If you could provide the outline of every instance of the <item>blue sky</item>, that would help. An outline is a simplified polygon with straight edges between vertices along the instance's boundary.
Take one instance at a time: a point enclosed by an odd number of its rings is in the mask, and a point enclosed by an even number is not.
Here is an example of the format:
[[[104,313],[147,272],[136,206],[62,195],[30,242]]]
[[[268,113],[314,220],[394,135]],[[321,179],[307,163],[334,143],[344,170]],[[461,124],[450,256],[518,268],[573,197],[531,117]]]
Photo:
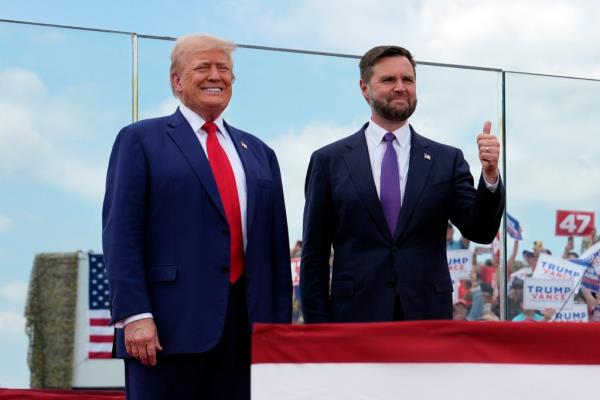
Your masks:
[[[100,211],[107,157],[117,131],[131,121],[130,37],[124,36],[0,23],[0,342],[5,343],[0,368],[0,386],[23,387],[29,385],[22,309],[34,254],[44,251],[100,250]],[[315,1],[150,1],[104,2],[3,0],[0,4],[0,18],[171,36],[192,32],[206,32],[231,39],[237,43],[355,54],[381,43],[401,44],[412,50],[418,60],[553,74],[600,78],[599,8],[594,1],[473,1],[469,0],[425,1]],[[564,240],[553,236],[555,209],[598,211],[600,169],[597,164],[600,88],[598,82],[507,74],[507,177],[508,211],[521,221],[526,231],[525,248],[534,240],[543,240],[554,253],[561,253]],[[260,136],[278,152],[285,186],[291,239],[299,238],[301,228],[302,189],[308,157],[316,148],[354,132],[369,118],[368,109],[358,90],[358,60],[239,49],[235,53],[236,80],[233,100],[225,115],[229,122]],[[493,122],[496,133],[500,116],[500,75],[496,72],[420,66],[418,70],[419,107],[411,122],[419,133],[462,148],[476,177],[481,169],[476,157],[475,137],[485,119]],[[171,42],[145,39],[139,43],[140,116],[147,117],[171,113],[176,105],[167,83]]]

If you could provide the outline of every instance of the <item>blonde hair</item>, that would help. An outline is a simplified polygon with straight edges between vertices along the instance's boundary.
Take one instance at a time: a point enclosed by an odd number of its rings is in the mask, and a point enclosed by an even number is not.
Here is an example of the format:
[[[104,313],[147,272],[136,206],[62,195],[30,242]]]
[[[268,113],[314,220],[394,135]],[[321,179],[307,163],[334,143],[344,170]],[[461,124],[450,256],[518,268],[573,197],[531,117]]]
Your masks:
[[[233,63],[232,52],[235,50],[236,46],[233,42],[206,34],[192,34],[181,36],[176,40],[175,45],[171,53],[171,57],[170,76],[180,70],[181,66],[181,60],[192,51],[202,51],[206,50],[219,49],[225,52],[229,59],[232,69],[233,67]],[[170,79],[173,94],[177,97],[177,94],[173,86],[172,80]]]

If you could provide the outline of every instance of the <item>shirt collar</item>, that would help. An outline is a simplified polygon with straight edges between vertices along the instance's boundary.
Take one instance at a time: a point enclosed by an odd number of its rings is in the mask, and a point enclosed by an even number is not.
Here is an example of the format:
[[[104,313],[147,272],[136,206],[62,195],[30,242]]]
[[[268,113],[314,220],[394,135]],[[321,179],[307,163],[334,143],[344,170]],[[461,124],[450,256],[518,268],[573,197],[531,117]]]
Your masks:
[[[382,142],[385,135],[388,131],[382,127],[376,124],[374,121],[370,120],[365,132],[367,139],[371,141],[375,146],[380,144]],[[399,145],[402,147],[408,146],[410,144],[411,132],[410,127],[408,122],[396,130],[391,132],[394,134]]]
[[[206,121],[202,117],[186,106],[182,103],[180,103],[179,108],[184,117],[190,125],[195,133],[199,132]],[[223,119],[220,115],[216,120],[212,121],[217,125],[219,131],[226,137],[228,136],[223,132],[226,132]]]

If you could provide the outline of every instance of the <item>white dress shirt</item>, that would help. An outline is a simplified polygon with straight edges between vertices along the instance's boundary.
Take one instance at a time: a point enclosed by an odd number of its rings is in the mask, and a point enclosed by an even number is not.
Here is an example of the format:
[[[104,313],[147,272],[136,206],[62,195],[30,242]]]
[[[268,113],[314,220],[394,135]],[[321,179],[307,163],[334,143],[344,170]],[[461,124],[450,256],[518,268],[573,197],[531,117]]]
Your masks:
[[[240,205],[242,232],[244,249],[246,248],[247,240],[246,213],[247,215],[247,190],[245,172],[241,160],[233,142],[223,123],[223,118],[219,117],[214,122],[218,127],[217,137],[220,144],[228,158],[234,173]],[[208,133],[201,128],[206,121],[201,117],[183,104],[180,104],[179,108],[184,117],[192,128],[204,151],[208,159],[208,154],[206,148]],[[115,323],[115,328],[122,328],[127,324],[141,319],[154,317],[151,313],[143,313],[131,316],[121,321]]]
[[[242,232],[244,249],[246,248],[247,240],[247,229],[246,225],[247,205],[247,190],[245,172],[241,160],[233,142],[223,123],[223,119],[220,115],[214,122],[218,128],[217,137],[220,144],[224,150],[228,158],[234,173],[240,205]],[[208,136],[207,132],[201,129],[206,121],[192,110],[182,104],[179,107],[181,112],[192,128],[196,135],[208,159],[208,154],[206,148],[206,144]]]
[[[378,197],[380,197],[380,187],[381,167],[383,158],[387,145],[383,138],[388,131],[370,120],[365,132],[366,140],[373,177]],[[401,200],[401,205],[403,202],[410,159],[411,137],[411,133],[408,122],[401,127],[392,132],[396,138],[392,143],[396,152],[398,165]]]

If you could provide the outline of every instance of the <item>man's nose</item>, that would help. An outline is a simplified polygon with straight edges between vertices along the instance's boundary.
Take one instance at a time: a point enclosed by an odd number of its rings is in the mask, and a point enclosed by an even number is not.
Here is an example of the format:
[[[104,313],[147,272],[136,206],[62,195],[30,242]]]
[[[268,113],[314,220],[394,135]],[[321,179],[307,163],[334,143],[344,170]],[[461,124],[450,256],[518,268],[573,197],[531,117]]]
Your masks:
[[[219,71],[216,65],[212,65],[209,70],[209,74],[208,78],[211,80],[220,80],[221,78]]]
[[[394,86],[394,91],[401,92],[403,92],[407,89],[402,81],[403,80],[397,80]]]

